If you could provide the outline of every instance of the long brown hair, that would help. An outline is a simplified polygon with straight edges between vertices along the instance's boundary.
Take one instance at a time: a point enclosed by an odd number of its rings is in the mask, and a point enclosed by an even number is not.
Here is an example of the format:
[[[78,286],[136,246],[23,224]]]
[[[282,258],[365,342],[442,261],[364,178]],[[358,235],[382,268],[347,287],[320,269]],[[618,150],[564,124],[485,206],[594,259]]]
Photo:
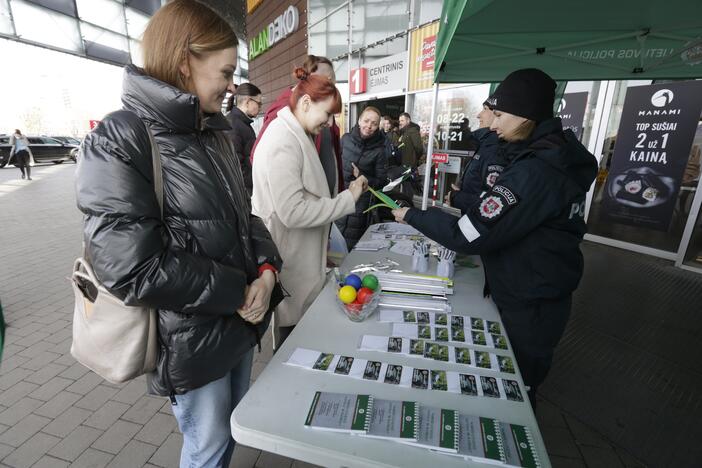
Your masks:
[[[142,44],[144,67],[146,74],[182,90],[187,90],[186,82],[179,69],[180,65],[187,60],[190,54],[198,58],[209,52],[221,50],[238,46],[238,39],[230,26],[210,8],[196,1],[190,0],[172,0],[159,9],[150,20],[143,34]]]
[[[527,119],[519,125],[519,126],[513,133],[510,137],[510,141],[516,142],[528,139],[536,128],[536,122],[532,120]]]

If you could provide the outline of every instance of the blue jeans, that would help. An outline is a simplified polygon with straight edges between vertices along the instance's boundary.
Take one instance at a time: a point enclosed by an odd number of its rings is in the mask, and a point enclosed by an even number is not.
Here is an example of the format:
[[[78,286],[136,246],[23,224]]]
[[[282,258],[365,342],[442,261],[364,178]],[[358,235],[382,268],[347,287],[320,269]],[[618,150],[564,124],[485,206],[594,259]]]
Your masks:
[[[180,468],[228,468],[233,453],[235,442],[231,437],[230,418],[232,412],[249,388],[254,349],[243,355],[239,364],[223,377],[204,386],[175,397],[178,404],[171,406],[184,439],[181,453]]]

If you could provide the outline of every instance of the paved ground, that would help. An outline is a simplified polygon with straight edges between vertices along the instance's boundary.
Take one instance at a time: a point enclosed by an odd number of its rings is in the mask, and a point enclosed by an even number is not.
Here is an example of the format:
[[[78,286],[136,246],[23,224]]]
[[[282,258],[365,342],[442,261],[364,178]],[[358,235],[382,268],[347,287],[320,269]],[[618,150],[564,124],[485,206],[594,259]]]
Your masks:
[[[73,191],[74,164],[36,167],[33,182],[19,180],[19,171],[13,168],[0,170],[0,293],[8,326],[4,359],[0,368],[0,466],[21,467],[137,467],[144,466],[175,467],[178,463],[181,438],[167,400],[146,395],[143,378],[120,386],[107,383],[75,362],[69,354],[71,335],[72,295],[67,278],[73,261],[81,251],[81,217],[75,206]],[[537,409],[539,423],[554,467],[612,468],[643,466],[581,421],[542,398]],[[231,467],[302,467],[311,465],[238,445]],[[253,374],[254,380],[270,358],[270,335],[266,336],[263,353],[256,355]]]

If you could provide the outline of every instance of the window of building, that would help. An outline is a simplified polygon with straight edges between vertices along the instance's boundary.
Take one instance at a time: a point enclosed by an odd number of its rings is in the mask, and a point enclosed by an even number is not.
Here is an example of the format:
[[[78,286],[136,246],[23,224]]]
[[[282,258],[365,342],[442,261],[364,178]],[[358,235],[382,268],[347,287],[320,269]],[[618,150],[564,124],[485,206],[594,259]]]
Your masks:
[[[141,40],[143,33],[150,18],[141,12],[130,8],[125,9],[126,18],[126,22],[127,32],[130,37],[139,40]]]
[[[74,18],[43,8],[35,6],[27,2],[19,0],[12,0],[10,4],[12,8],[12,12],[17,35],[22,39],[44,44],[48,44],[57,48],[69,51],[79,52],[83,51],[82,43],[78,28],[78,22]]]
[[[11,35],[14,34],[8,0],[0,0],[0,33]]]
[[[124,8],[121,2],[117,2],[113,0],[76,0],[76,4],[78,8],[78,14],[81,20],[86,21],[100,27],[114,32],[119,34],[126,35],[127,31],[126,29]]]

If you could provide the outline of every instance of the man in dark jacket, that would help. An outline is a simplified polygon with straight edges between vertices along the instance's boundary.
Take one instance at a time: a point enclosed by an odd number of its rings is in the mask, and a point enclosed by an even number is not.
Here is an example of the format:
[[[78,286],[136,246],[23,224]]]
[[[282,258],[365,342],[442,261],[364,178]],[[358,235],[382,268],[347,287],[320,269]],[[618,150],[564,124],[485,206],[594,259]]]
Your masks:
[[[358,124],[354,126],[350,133],[344,135],[341,141],[343,165],[345,184],[347,185],[360,175],[364,175],[368,180],[369,186],[375,189],[381,189],[387,182],[387,156],[386,138],[379,129],[380,113],[375,107],[367,106],[361,114],[358,120]],[[356,212],[341,219],[336,222],[347,243],[349,250],[353,248],[370,224],[370,213],[363,213],[370,205],[372,193],[366,191],[356,203]]]
[[[420,129],[418,125],[412,122],[410,114],[403,112],[399,118],[399,134],[400,134],[398,147],[402,153],[402,164],[414,168],[423,162],[424,150],[420,134]]]
[[[250,158],[252,148],[256,139],[256,135],[251,125],[261,109],[261,92],[259,88],[250,83],[243,83],[237,87],[236,93],[230,99],[228,107],[229,113],[227,116],[233,130],[227,132],[232,142],[241,167],[245,186],[249,195],[252,193],[252,170]]]
[[[380,130],[386,138],[386,151],[388,163],[388,166],[398,166],[402,164],[401,157],[401,153],[398,147],[399,143],[399,135],[396,128],[393,125],[392,118],[388,115],[386,115],[381,118],[380,126]]]
[[[506,153],[509,163],[493,187],[476,202],[460,219],[436,209],[425,211],[404,208],[394,211],[397,221],[403,220],[446,247],[467,254],[480,254],[485,264],[487,281],[506,328],[531,400],[535,401],[536,389],[546,376],[551,365],[554,350],[564,330],[570,313],[571,296],[582,276],[583,260],[579,245],[586,230],[584,215],[585,197],[597,173],[597,160],[582,145],[571,131],[563,131],[560,118],[553,118],[552,107],[556,83],[540,70],[528,69],[515,72],[507,77],[488,100],[497,116],[491,127],[507,141]],[[507,122],[511,122],[511,131],[504,130]]]

